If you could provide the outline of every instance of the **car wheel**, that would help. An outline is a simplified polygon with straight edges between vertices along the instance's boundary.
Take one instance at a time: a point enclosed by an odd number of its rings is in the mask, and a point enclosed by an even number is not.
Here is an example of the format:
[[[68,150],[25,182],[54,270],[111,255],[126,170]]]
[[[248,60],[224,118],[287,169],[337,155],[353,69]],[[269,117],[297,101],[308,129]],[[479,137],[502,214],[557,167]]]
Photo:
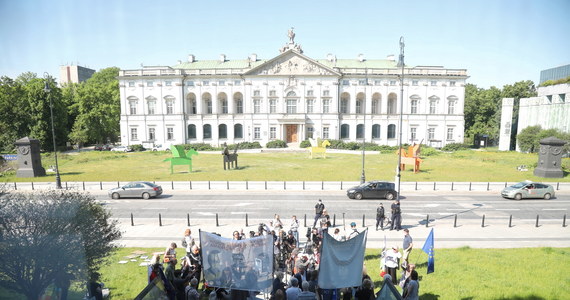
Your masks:
[[[116,192],[112,194],[112,199],[120,199],[120,197],[119,193]]]
[[[521,200],[522,198],[522,194],[518,193],[516,195],[515,193],[514,199],[517,200]]]
[[[393,200],[394,198],[394,194],[392,193],[387,193],[386,195],[386,199],[389,200]]]
[[[354,197],[356,198],[354,199],[361,200],[363,196],[361,193],[356,193]]]
[[[145,199],[149,199],[150,198],[150,194],[145,192],[145,193],[142,194],[142,198]]]
[[[547,200],[551,199],[551,194],[550,193],[546,193],[544,196],[544,199]]]
[[[124,152],[128,152],[129,151],[125,149]]]

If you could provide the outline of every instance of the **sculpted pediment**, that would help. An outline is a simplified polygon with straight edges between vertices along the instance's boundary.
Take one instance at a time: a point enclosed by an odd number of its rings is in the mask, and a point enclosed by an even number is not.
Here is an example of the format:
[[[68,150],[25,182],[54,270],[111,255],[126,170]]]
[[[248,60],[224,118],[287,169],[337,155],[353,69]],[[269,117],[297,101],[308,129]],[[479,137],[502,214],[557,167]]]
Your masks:
[[[286,76],[295,75],[331,75],[329,76],[340,75],[336,71],[318,63],[302,55],[292,51],[289,51],[247,72],[247,75],[282,75]]]

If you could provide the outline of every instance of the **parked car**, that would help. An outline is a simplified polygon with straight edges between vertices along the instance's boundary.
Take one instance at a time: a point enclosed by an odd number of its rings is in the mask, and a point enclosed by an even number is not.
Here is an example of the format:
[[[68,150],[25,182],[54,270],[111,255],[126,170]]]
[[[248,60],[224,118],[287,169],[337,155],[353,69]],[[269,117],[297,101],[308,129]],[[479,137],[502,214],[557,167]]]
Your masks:
[[[362,184],[358,186],[353,187],[347,190],[347,196],[351,199],[355,199],[359,200],[365,198],[384,198],[388,200],[394,199],[397,195],[394,183],[378,181],[371,181]]]
[[[161,195],[163,191],[161,186],[155,184],[150,182],[140,181],[135,182],[131,182],[121,187],[114,188],[108,191],[108,195],[113,199],[118,199],[128,197],[142,197],[143,199],[147,199]]]
[[[130,147],[126,146],[119,146],[112,148],[111,151],[120,152],[131,152],[133,151]]]
[[[555,192],[552,186],[547,184],[529,181],[523,181],[511,186],[504,188],[501,193],[502,197],[511,199],[520,200],[524,198],[538,198],[549,199],[555,196]]]
[[[112,148],[112,146],[108,144],[99,144],[94,147],[94,150],[99,151],[110,151]]]
[[[170,151],[170,147],[166,145],[156,145],[152,147],[152,151]]]

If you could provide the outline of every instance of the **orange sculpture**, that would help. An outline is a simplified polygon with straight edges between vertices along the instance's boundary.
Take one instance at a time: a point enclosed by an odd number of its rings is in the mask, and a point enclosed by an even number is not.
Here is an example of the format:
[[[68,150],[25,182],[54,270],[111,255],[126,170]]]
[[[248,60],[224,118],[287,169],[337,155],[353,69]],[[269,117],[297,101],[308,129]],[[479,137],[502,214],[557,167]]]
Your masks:
[[[408,164],[412,164],[414,167],[414,173],[418,173],[420,170],[420,164],[423,160],[419,157],[421,148],[421,142],[420,144],[416,144],[414,143],[413,145],[409,146],[407,152],[406,150],[402,148],[396,151],[396,154],[400,155],[401,159],[400,166],[400,170],[405,170],[405,165]]]

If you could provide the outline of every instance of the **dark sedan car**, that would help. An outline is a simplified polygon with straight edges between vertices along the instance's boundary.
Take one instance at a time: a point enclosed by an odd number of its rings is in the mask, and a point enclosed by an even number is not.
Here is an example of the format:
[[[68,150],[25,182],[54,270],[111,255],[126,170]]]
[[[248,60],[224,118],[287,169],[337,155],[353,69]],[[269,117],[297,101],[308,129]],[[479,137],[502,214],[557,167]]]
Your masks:
[[[94,150],[99,151],[110,151],[112,147],[112,146],[108,144],[104,144],[104,145],[99,144],[94,147]]]
[[[347,190],[347,196],[352,199],[357,199],[370,198],[375,199],[380,198],[384,198],[388,200],[391,200],[395,198],[397,194],[394,183],[378,181],[371,181],[362,184],[358,186],[353,187]]]

